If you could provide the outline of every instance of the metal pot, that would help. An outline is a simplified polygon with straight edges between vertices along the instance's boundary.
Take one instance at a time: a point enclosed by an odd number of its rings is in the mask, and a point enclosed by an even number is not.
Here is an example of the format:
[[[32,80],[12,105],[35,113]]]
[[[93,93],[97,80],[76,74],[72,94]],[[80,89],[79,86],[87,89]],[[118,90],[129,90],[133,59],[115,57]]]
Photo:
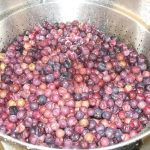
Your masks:
[[[0,50],[14,39],[13,38],[24,31],[24,30],[31,29],[34,25],[39,23],[46,19],[47,20],[53,22],[57,22],[64,21],[62,22],[71,21],[77,19],[83,22],[88,22],[97,26],[100,30],[105,32],[106,34],[115,35],[117,36],[130,45],[137,49],[138,52],[145,54],[147,58],[150,58],[150,1],[148,0],[93,0],[20,0],[6,1],[0,0]],[[99,150],[104,150],[117,149],[126,146],[135,142],[141,139],[150,134],[150,124],[136,136],[125,142],[122,142],[118,144],[104,148],[99,148]],[[29,144],[18,140],[4,134],[0,133],[0,137],[3,142],[15,145],[21,145],[23,148],[41,150],[50,150],[50,148]]]

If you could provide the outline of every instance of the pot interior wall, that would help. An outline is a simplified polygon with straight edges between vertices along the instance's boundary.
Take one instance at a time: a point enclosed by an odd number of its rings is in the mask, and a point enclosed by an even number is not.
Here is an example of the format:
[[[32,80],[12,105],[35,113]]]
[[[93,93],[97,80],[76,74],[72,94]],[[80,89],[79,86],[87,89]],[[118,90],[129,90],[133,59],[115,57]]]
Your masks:
[[[77,19],[81,21],[82,22],[88,22],[97,26],[99,30],[103,31],[107,34],[114,35],[118,36],[120,39],[131,45],[135,48],[141,53],[141,52],[145,54],[146,54],[148,58],[150,55],[149,49],[150,45],[149,38],[150,40],[150,34],[146,28],[139,23],[134,20],[132,20],[136,18],[129,19],[131,18],[126,16],[128,15],[120,13],[114,9],[115,5],[112,5],[111,8],[105,6],[99,5],[96,3],[92,3],[88,2],[80,3],[74,1],[68,2],[70,1],[65,1],[68,3],[64,3],[62,0],[62,2],[56,3],[47,3],[39,4],[32,6],[32,5],[28,7],[19,9],[18,11],[7,17],[2,19],[0,22],[0,47],[1,49],[15,37],[19,34],[23,33],[24,30],[28,30],[32,28],[35,24],[40,24],[43,20],[47,20],[53,22],[57,22],[64,21],[62,22],[71,21]]]

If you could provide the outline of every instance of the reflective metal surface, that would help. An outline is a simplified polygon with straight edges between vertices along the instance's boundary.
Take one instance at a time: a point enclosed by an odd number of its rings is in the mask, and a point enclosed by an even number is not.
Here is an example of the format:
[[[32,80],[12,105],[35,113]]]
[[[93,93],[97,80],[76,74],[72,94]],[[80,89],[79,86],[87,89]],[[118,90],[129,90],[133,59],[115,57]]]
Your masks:
[[[101,30],[108,34],[112,35],[113,34],[119,37],[123,41],[136,48],[139,53],[144,53],[148,59],[150,56],[150,0],[88,0],[22,0],[6,1],[0,0],[0,50],[14,39],[13,38],[20,34],[25,30],[29,30],[36,24],[41,23],[44,19],[53,22],[57,22],[64,21],[62,22],[71,21],[77,19],[83,22],[88,22],[97,26]],[[99,150],[114,149],[127,145],[136,141],[150,134],[150,126],[147,126],[144,130],[135,137],[125,142],[120,143],[106,148],[99,148]],[[6,135],[0,134],[1,139],[11,143],[21,145],[30,149],[34,149],[49,150],[49,148],[28,144],[12,138]]]

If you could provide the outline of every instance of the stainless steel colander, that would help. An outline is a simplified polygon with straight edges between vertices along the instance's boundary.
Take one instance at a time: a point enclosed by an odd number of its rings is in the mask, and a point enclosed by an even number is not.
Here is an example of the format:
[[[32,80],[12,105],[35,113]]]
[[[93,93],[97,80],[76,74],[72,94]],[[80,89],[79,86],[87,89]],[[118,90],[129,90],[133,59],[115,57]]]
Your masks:
[[[88,22],[97,26],[100,30],[105,32],[106,34],[118,36],[120,39],[136,49],[139,53],[143,53],[149,60],[150,56],[150,0],[12,0],[14,1],[8,0],[0,0],[0,49],[2,49],[9,43],[18,35],[24,31],[29,30],[35,25],[41,23],[44,19],[53,22],[62,22],[72,21],[76,19],[82,22]],[[25,148],[32,149],[45,150],[49,150],[50,148],[43,147],[41,146],[37,146],[23,142],[0,133],[0,137],[3,143],[7,143],[16,145],[20,145]],[[99,150],[105,150],[116,149],[127,145],[135,142],[150,134],[150,124],[145,129],[136,136],[129,140],[106,148],[99,148]]]

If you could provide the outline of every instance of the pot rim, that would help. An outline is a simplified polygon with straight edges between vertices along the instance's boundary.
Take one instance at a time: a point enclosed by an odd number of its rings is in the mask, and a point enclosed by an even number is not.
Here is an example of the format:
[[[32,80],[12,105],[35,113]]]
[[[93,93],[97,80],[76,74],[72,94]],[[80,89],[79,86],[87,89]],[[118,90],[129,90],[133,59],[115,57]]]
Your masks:
[[[44,150],[56,149],[60,149],[58,148],[50,148],[45,146],[35,145],[21,141],[17,139],[11,137],[5,134],[1,133],[0,132],[0,136],[4,142],[13,142],[13,144],[19,144],[20,146],[24,146],[28,149]],[[109,150],[116,149],[120,147],[126,146],[133,143],[138,141],[143,138],[149,135],[150,135],[150,130],[146,131],[148,132],[142,133],[140,133],[144,131],[142,131],[136,136],[132,138],[129,140],[116,144],[111,146],[99,148],[95,148],[92,150],[107,150],[105,149]]]

